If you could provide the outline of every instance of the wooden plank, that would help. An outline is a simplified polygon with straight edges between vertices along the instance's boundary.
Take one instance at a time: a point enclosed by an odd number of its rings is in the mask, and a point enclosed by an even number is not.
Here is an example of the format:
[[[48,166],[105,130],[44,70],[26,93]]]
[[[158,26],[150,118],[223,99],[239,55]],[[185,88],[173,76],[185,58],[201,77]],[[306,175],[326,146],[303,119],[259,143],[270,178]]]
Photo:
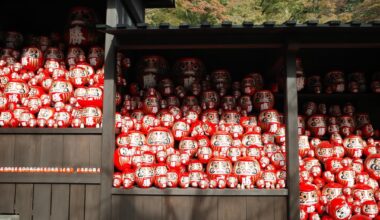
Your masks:
[[[218,197],[218,219],[221,220],[239,220],[239,219],[243,220],[248,219],[246,215],[247,204],[245,196],[240,196],[238,197]]]
[[[7,213],[9,214],[14,213],[15,194],[15,184],[0,184],[0,193],[1,197],[0,202],[0,213]]]
[[[71,185],[70,188],[70,204],[69,208],[70,212],[69,214],[70,220],[83,220],[85,215],[85,186],[83,185]]]
[[[275,208],[274,204],[278,202],[280,202],[273,199],[276,197],[264,197],[260,196],[256,197],[252,197],[248,196],[247,199],[247,219],[252,219],[269,220],[273,220],[275,219],[274,212],[275,212],[274,208]]]
[[[34,187],[33,208],[33,219],[44,220],[48,220],[50,219],[50,215],[51,195],[51,185],[49,184],[35,184]]]
[[[71,174],[65,173],[0,173],[0,183],[61,183],[72,184],[76,183],[85,184],[100,184],[100,174],[95,174],[75,173]]]
[[[96,185],[86,185],[85,204],[85,220],[96,220],[100,218],[100,186]]]
[[[128,220],[132,220],[135,219],[136,213],[140,210],[137,210],[133,204],[133,200],[134,202],[138,196],[112,196],[112,220],[125,219],[127,215],[128,219]],[[138,213],[137,216],[139,215]]]
[[[162,218],[162,197],[160,196],[140,196],[141,201],[143,210],[146,210],[139,216],[139,219],[150,220],[165,220],[163,219]]]
[[[70,193],[70,186],[66,184],[53,184],[52,186],[51,207],[51,219],[58,220],[65,220],[69,219],[69,207],[70,201],[69,203]]]
[[[99,134],[103,133],[101,128],[0,128],[0,134]]]
[[[15,139],[15,147],[14,156],[15,160],[14,162],[14,166],[37,166],[39,165],[40,153],[40,136],[38,135],[17,135]]]
[[[273,197],[274,212],[275,218],[273,219],[278,220],[282,220],[287,218],[287,201],[285,197]]]
[[[0,149],[0,166],[13,166],[14,164],[14,152],[15,136],[13,135],[0,135],[0,144],[1,142]]]
[[[64,149],[63,162],[63,166],[80,167],[88,167],[89,165],[89,144],[92,140],[91,141],[91,136],[79,135],[66,135],[68,136],[64,136]]]
[[[62,167],[63,163],[63,135],[41,135],[41,149],[40,162],[40,166],[45,167]]]
[[[189,220],[194,219],[195,213],[193,213],[189,210],[193,210],[197,207],[196,200],[197,202],[196,197],[182,196],[164,196],[162,199],[162,209],[163,207],[162,215],[162,219],[169,220],[181,219],[182,220]]]
[[[16,188],[15,207],[15,212],[16,214],[20,214],[20,220],[28,220],[32,219],[32,214],[33,194],[33,184],[16,184]]]
[[[288,49],[286,53],[286,89],[285,96],[286,100],[285,105],[286,125],[286,145],[287,177],[288,199],[288,219],[296,220],[300,218],[299,201],[299,169],[298,148],[293,146],[298,146],[298,130],[297,126],[298,116],[297,90],[296,81],[296,45],[290,44]]]
[[[243,196],[247,195],[254,196],[252,195],[261,196],[286,196],[289,191],[286,189],[272,189],[274,190],[260,189],[245,190],[237,189],[207,189],[189,188],[185,189],[179,188],[171,188],[161,189],[153,187],[145,189],[137,188],[138,187],[130,189],[114,188],[112,190],[112,194],[129,195],[178,195],[201,196]]]
[[[194,216],[193,220],[194,219],[200,219],[217,220],[218,218],[218,197],[202,196],[197,196],[195,201],[196,203],[192,212]]]
[[[103,131],[102,136],[101,159],[101,199],[100,197],[101,203],[101,220],[109,220],[112,216],[112,195],[111,191],[112,187],[113,163],[113,153],[115,145],[115,103],[116,87],[115,83],[116,61],[116,49],[117,43],[115,37],[109,34],[106,34],[105,41],[105,77],[104,88],[103,111]],[[118,24],[122,24],[124,22],[119,20],[119,13],[116,7],[118,0],[107,0],[106,25],[114,27]]]
[[[92,136],[92,140],[90,143],[90,157],[89,166],[92,167],[100,168],[101,166],[101,152],[102,136]]]
[[[116,196],[112,196],[112,209],[111,214],[112,212],[112,218],[113,220],[117,220],[121,219],[120,210],[121,212],[121,206],[122,202],[121,201],[122,197],[126,197],[127,196],[122,196],[114,195]]]

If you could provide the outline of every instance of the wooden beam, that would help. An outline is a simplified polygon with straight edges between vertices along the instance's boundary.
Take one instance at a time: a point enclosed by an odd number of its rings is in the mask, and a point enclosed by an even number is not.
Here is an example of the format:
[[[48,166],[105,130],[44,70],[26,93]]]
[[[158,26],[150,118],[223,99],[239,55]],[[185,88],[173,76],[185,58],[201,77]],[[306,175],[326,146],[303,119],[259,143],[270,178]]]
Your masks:
[[[145,19],[145,9],[144,2],[140,0],[122,0],[128,14],[135,24],[139,23],[143,23]],[[108,16],[107,17],[108,19]]]
[[[239,189],[210,189],[188,188],[185,189],[181,188],[171,188],[161,189],[153,187],[145,189],[137,188],[130,189],[114,188],[112,190],[112,194],[115,195],[155,195],[178,196],[288,196],[288,189],[270,189],[272,190],[264,189],[241,190]]]
[[[174,8],[175,6],[175,0],[144,0],[145,9],[146,8]]]
[[[286,52],[286,79],[285,96],[285,100],[286,130],[287,172],[288,205],[288,220],[296,220],[300,218],[299,201],[299,170],[298,147],[298,133],[297,128],[298,108],[297,97],[296,74],[296,51],[293,45],[288,45]]]
[[[69,174],[71,173],[0,173],[0,183],[29,183],[60,184],[100,184],[100,174],[95,174],[75,173]]]
[[[100,220],[109,220],[112,216],[112,196],[111,191],[112,187],[113,165],[113,154],[115,143],[115,101],[116,87],[115,83],[116,57],[116,40],[113,35],[106,34],[105,43],[105,80],[104,84],[103,117],[103,127],[101,153],[101,180],[100,199],[101,203],[100,208]],[[107,5],[106,25],[113,27],[118,26],[118,17],[117,0],[108,0]]]
[[[102,134],[102,128],[0,128],[0,134]]]

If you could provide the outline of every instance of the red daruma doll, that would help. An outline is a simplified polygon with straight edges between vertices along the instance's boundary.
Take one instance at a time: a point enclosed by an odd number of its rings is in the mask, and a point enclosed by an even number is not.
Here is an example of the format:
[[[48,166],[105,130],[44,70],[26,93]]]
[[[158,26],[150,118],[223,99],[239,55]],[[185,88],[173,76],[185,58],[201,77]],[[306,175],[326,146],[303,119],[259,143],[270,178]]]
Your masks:
[[[137,184],[140,188],[148,188],[152,186],[154,182],[154,166],[152,165],[143,164],[135,170],[135,180]]]
[[[68,81],[64,80],[55,80],[50,88],[49,93],[53,102],[62,102],[67,103],[72,95],[73,95],[73,88],[72,84]]]
[[[265,110],[260,113],[258,119],[259,125],[265,133],[266,132],[272,133],[275,134],[280,125],[279,117],[279,113],[275,110],[271,110]]]
[[[314,115],[310,116],[307,122],[307,125],[313,137],[321,137],[325,135],[327,128],[325,117],[322,115]]]
[[[21,59],[21,63],[23,67],[27,70],[31,71],[35,71],[41,67],[42,67],[43,63],[43,54],[41,50],[36,47],[28,47],[24,49],[23,50],[23,51]]]
[[[262,91],[258,91],[254,94],[253,99],[254,107],[259,110],[261,111],[263,110],[272,109],[274,105],[274,97],[271,91],[267,90],[260,90]]]
[[[258,161],[252,157],[241,157],[243,158],[239,158],[234,167],[234,172],[238,177],[239,183],[243,185],[245,189],[246,188],[253,188],[254,185],[260,174],[261,170],[261,169],[260,165]]]
[[[320,206],[319,201],[319,196],[318,191],[316,186],[312,184],[302,183],[300,185],[300,209],[302,209],[306,211],[306,213],[310,213],[318,211],[317,210],[318,206]]]

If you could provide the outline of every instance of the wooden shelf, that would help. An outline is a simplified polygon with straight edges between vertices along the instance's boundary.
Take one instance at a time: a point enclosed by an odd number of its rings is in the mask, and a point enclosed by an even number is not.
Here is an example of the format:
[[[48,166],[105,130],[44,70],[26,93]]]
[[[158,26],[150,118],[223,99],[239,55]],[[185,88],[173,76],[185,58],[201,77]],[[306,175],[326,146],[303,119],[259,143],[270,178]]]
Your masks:
[[[298,98],[301,99],[315,99],[320,100],[318,99],[327,100],[349,100],[376,99],[380,99],[380,93],[339,93],[327,94],[323,93],[319,94],[305,93],[298,93]]]
[[[288,196],[288,189],[275,189],[271,190],[265,189],[254,189],[250,190],[248,189],[244,190],[236,189],[210,189],[188,188],[184,189],[180,188],[172,188],[160,189],[155,187],[144,189],[135,187],[131,189],[115,188],[112,189],[112,195],[152,195],[175,196]]]
[[[67,184],[100,184],[100,173],[93,174],[77,173],[68,174],[70,173],[0,173],[0,183],[36,183]]]
[[[0,134],[102,134],[102,128],[0,128]]]
[[[300,92],[299,94],[298,92],[298,99],[303,100],[309,100],[307,99],[314,100],[349,100],[374,99],[380,99],[380,93],[336,93],[330,94],[322,93],[318,94],[310,93],[304,93]],[[276,93],[274,95],[277,101],[278,100],[285,99],[285,95],[282,93]]]

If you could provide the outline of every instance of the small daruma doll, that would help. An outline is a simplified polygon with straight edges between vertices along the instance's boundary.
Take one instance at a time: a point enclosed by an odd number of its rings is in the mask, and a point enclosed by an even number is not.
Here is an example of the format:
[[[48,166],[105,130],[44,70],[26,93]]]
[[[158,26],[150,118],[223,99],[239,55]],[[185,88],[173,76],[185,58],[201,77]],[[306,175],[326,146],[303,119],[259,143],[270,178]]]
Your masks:
[[[139,74],[139,81],[143,88],[152,88],[156,87],[159,78],[166,74],[168,67],[167,62],[163,57],[155,55],[148,55],[150,56],[145,56],[139,61],[137,66]]]
[[[64,103],[68,102],[70,98],[73,94],[73,88],[72,84],[68,81],[64,80],[55,80],[50,88],[49,93],[53,102],[64,102]]]
[[[363,142],[364,142],[360,136],[356,135],[350,135],[343,140],[343,147],[344,147],[347,154],[349,156],[353,158],[359,158],[362,156],[363,150],[364,149]]]
[[[265,132],[274,133],[272,134],[276,133],[280,125],[279,117],[279,113],[275,110],[271,109],[272,110],[265,110],[260,113],[258,117],[258,123],[262,130]]]
[[[226,182],[226,177],[232,173],[232,164],[230,160],[226,157],[215,157],[211,159],[210,159],[207,165],[206,171],[207,169],[207,174],[211,181],[215,181],[217,185],[219,185],[218,181],[222,181]]]
[[[156,148],[158,152],[160,150],[165,150],[174,146],[174,138],[170,130],[166,128],[161,127],[158,127],[150,129],[147,135],[147,144],[152,148]]]
[[[22,99],[27,97],[29,92],[29,87],[24,81],[15,79],[7,83],[5,88],[4,91],[5,96],[7,99],[8,103],[15,103],[15,104],[23,102],[22,101]]]
[[[370,174],[370,176],[376,180],[379,180],[380,178],[380,154],[375,154],[368,156],[364,163],[365,170]]]
[[[192,57],[185,57],[185,58],[178,59],[174,65],[173,70],[174,73],[178,83],[181,85],[183,85],[186,90],[190,90],[191,89],[191,85],[196,82],[200,82],[204,73],[205,69],[203,62],[200,59]]]
[[[340,134],[344,136],[348,136],[353,133],[355,128],[355,124],[353,118],[350,116],[346,115],[338,118],[338,121],[340,130]]]
[[[135,180],[137,184],[140,188],[148,188],[152,186],[154,182],[154,178],[155,170],[153,165],[145,164],[143,164],[135,170]]]
[[[324,162],[328,159],[334,156],[334,150],[333,145],[332,145],[327,141],[322,141],[322,142],[318,144],[315,150],[315,155],[320,161]]]
[[[327,207],[327,212],[333,220],[346,220],[350,219],[351,215],[351,209],[349,205],[346,201],[345,199],[339,197],[337,198],[336,198],[331,201],[330,202]]]
[[[321,137],[325,135],[327,128],[325,117],[324,115],[311,115],[307,121],[307,125],[313,137]]]
[[[254,185],[260,174],[261,170],[261,169],[260,165],[258,161],[252,157],[243,157],[238,159],[234,166],[234,172],[238,177],[239,183],[245,186],[243,187],[245,188],[253,188]]]
[[[341,71],[329,71],[325,76],[324,80],[326,93],[340,93],[345,91],[345,84],[344,73]]]
[[[95,106],[87,106],[89,107],[85,107],[82,111],[82,121],[83,121],[85,126],[88,127],[95,127],[99,128],[101,123],[102,117],[102,112],[100,108]]]
[[[312,184],[302,183],[300,185],[300,209],[303,209],[308,213],[316,212],[318,208],[319,205],[320,207],[319,200],[319,194],[316,186]]]
[[[216,70],[211,73],[211,80],[215,88],[221,96],[225,95],[228,89],[230,88],[231,80],[230,72],[226,70],[222,69],[220,70]]]
[[[258,91],[254,94],[253,99],[254,106],[257,110],[261,111],[269,109],[272,109],[274,105],[274,97],[271,91],[267,90],[260,90],[262,91]]]
[[[211,143],[211,148],[213,149],[214,153],[218,153],[222,155],[226,155],[228,148],[232,146],[233,140],[232,136],[227,132],[222,131],[218,131],[214,133],[214,134],[211,138],[210,145]]]
[[[35,71],[42,67],[43,63],[43,52],[39,49],[36,47],[29,47],[24,49],[21,57],[21,63],[23,67],[27,70],[31,71]]]

